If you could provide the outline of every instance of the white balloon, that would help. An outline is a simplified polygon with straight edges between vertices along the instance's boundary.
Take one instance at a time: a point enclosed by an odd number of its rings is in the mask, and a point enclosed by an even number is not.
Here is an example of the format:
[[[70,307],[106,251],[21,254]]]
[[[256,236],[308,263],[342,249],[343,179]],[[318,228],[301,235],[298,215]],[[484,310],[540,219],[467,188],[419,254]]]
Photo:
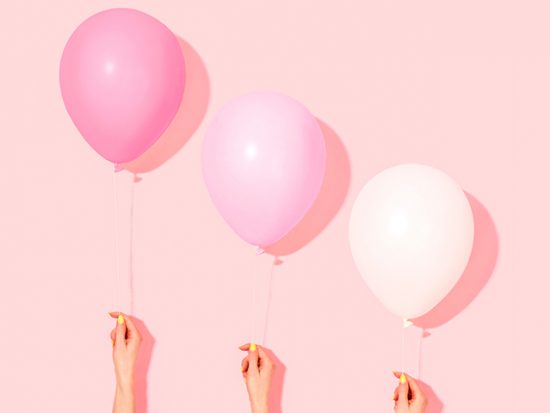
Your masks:
[[[449,293],[461,276],[468,262],[471,252],[474,234],[473,214],[469,202],[460,186],[440,170],[428,166],[415,164],[404,164],[387,169],[375,176],[363,187],[354,204],[349,225],[349,239],[354,260],[366,283],[372,291],[389,310],[398,316],[409,319],[423,315],[434,307]]]

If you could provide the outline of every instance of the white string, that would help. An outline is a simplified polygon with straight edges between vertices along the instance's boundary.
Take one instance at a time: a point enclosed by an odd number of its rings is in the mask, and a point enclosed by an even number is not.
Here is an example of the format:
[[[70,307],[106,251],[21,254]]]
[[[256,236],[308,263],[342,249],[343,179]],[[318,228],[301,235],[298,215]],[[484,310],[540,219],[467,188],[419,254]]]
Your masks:
[[[412,322],[406,318],[402,318],[402,328],[401,359],[401,373],[404,373],[405,361],[405,330],[409,327],[413,325],[413,322]]]
[[[419,345],[418,350],[418,371],[417,378],[419,379],[423,379],[422,370],[422,364],[423,346],[425,331],[425,329],[422,329],[422,333],[421,333]]]
[[[113,173],[113,187],[114,209],[114,230],[115,252],[115,267],[117,282],[117,305],[118,311],[122,311],[121,304],[122,306],[121,291],[121,281],[120,266],[119,251],[119,247],[118,208],[118,196],[116,174],[117,174],[116,169]]]
[[[252,332],[251,343],[256,343],[256,310],[255,312],[256,306],[256,301],[257,279],[257,260],[258,258],[255,254],[252,269],[252,278],[253,276],[252,285],[252,307],[250,312],[252,319]]]
[[[264,346],[266,345],[267,330],[269,315],[271,304],[271,298],[273,278],[273,272],[275,267],[275,263],[277,259],[276,256],[273,260],[269,274],[267,294],[264,318],[264,325],[263,336],[261,344]]]
[[[401,373],[403,374],[405,370],[404,371],[405,361],[405,330],[406,328],[404,324],[402,327],[402,331],[401,350]]]
[[[132,181],[130,203],[130,245],[129,258],[128,262],[129,268],[128,274],[129,278],[128,287],[129,285],[129,314],[134,314],[134,264],[133,260],[134,252],[134,210],[135,188],[135,184],[136,182],[135,177]]]

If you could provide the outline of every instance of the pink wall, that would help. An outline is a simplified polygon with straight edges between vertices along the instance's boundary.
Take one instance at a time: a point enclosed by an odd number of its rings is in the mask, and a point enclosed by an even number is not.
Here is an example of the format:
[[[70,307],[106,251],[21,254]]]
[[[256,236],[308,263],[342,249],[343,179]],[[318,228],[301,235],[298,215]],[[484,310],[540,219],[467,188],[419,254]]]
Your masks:
[[[182,112],[154,151],[127,168],[140,173],[141,182],[133,184],[129,173],[118,174],[121,201],[122,257],[129,257],[130,204],[133,189],[133,261],[122,260],[124,275],[133,270],[133,313],[145,322],[149,333],[143,355],[140,386],[147,385],[148,412],[246,412],[238,346],[251,338],[251,291],[255,255],[228,229],[212,205],[201,179],[200,150],[206,124],[225,101],[242,93],[263,88],[281,91],[301,100],[323,123],[329,151],[327,179],[319,200],[297,230],[271,250],[282,259],[273,269],[272,290],[265,341],[282,363],[277,380],[278,413],[390,412],[394,379],[389,371],[400,368],[400,323],[375,300],[354,267],[347,241],[347,222],[352,202],[363,184],[379,170],[401,162],[417,161],[441,168],[463,185],[474,207],[477,230],[473,257],[463,280],[439,309],[418,321],[427,330],[407,329],[407,368],[433,389],[431,412],[526,412],[543,410],[550,366],[547,306],[550,269],[548,248],[550,95],[549,10],[533,1],[388,1],[251,0],[141,1],[28,0],[3,2],[0,17],[0,126],[3,145],[0,154],[0,327],[0,412],[96,413],[110,411],[114,383],[108,334],[113,322],[105,313],[117,305],[113,247],[112,167],[97,156],[80,137],[64,110],[58,86],[58,63],[65,41],[79,22],[104,7],[131,6],[156,16],[179,34],[189,66],[189,84]],[[260,292],[264,290],[274,257],[265,254],[256,260]],[[266,298],[260,293],[256,309],[261,328]],[[124,306],[129,309],[129,294],[124,293]]]

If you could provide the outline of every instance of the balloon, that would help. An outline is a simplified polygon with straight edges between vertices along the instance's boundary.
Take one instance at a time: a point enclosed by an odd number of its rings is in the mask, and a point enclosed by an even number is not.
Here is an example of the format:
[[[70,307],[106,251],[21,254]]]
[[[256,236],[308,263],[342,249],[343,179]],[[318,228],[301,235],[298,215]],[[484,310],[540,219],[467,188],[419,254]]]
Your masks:
[[[429,311],[448,294],[463,273],[471,253],[474,231],[473,216],[470,205],[462,189],[449,177],[435,168],[416,164],[405,164],[386,169],[370,180],[361,191],[354,204],[349,225],[349,238],[352,252],[356,265],[370,289],[391,312],[406,319],[415,318]]]
[[[115,163],[127,162],[136,158],[148,149],[160,136],[170,123],[179,108],[183,93],[185,77],[184,59],[177,38],[167,27],[149,15],[130,9],[111,9],[99,13],[87,19],[75,30],[65,47],[60,66],[60,82],[62,95],[67,111],[83,137],[101,156]]]
[[[265,92],[248,94],[231,101],[218,113],[207,131],[203,147],[203,173],[205,182],[214,204],[230,227],[242,238],[250,244],[261,247],[269,246],[281,238],[301,220],[314,201],[320,189],[324,177],[326,152],[323,133],[315,117],[301,103],[281,94]]]

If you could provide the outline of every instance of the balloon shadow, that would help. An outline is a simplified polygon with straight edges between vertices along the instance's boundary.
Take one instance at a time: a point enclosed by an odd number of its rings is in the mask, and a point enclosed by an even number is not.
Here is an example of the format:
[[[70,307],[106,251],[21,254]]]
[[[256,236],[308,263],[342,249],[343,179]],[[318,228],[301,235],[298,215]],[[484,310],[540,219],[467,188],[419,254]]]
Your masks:
[[[132,318],[142,337],[142,341],[136,363],[135,380],[136,408],[136,413],[147,413],[148,409],[147,388],[147,375],[149,368],[155,340],[147,328],[143,321],[132,316]]]
[[[265,249],[266,252],[276,257],[289,255],[304,247],[319,235],[326,227],[340,209],[348,193],[351,174],[350,161],[345,147],[341,140],[331,127],[322,121],[318,120],[324,136],[326,148],[326,167],[324,180],[318,195],[311,208],[296,226],[280,240]]]
[[[168,127],[160,137],[149,149],[136,159],[119,166],[135,174],[148,172],[157,168],[173,157],[186,143],[195,132],[201,123],[208,107],[210,95],[210,83],[208,73],[204,63],[198,53],[184,40],[178,37],[178,41],[185,59],[186,77],[184,92],[180,106],[174,118]]]
[[[439,304],[426,314],[413,320],[414,324],[425,329],[437,327],[452,319],[471,303],[487,283],[493,273],[498,256],[499,244],[497,231],[494,223],[488,211],[473,195],[465,193],[471,206],[474,218],[474,238],[471,256],[463,274],[455,286]]]
[[[273,361],[275,368],[273,373],[268,405],[269,405],[269,413],[282,413],[282,401],[284,382],[284,378],[286,370],[286,367],[274,353],[269,349],[262,347],[267,354],[269,358]]]

